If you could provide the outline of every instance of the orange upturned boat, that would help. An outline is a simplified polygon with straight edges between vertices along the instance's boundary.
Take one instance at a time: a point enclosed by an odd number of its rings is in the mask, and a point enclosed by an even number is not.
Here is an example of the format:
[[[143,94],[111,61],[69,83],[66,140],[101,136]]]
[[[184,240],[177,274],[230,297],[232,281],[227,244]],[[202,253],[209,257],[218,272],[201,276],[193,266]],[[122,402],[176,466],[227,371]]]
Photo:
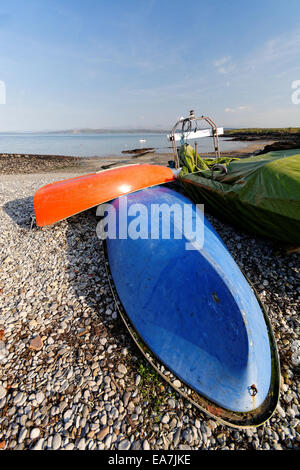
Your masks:
[[[45,185],[36,192],[33,199],[36,222],[37,226],[46,226],[62,220],[103,203],[124,195],[149,187],[173,181],[176,177],[170,168],[161,165],[141,164],[135,165],[128,165],[68,179]]]

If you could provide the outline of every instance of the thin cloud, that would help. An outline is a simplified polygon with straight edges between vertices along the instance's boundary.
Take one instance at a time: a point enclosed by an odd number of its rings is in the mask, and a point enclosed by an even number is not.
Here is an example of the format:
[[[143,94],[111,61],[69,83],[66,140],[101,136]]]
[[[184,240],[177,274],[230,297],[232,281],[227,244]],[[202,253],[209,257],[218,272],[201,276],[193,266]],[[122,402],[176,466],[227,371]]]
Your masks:
[[[225,56],[219,59],[214,62],[214,66],[220,74],[227,74],[234,70],[235,69],[235,65],[232,63],[231,58],[232,60],[231,56]]]
[[[214,63],[215,67],[219,67],[223,65],[231,60],[231,56],[226,56],[222,58],[215,61]]]
[[[272,64],[281,68],[288,62],[289,63],[294,60],[299,62],[300,58],[300,33],[298,30],[290,33],[271,38],[267,41],[258,49],[248,57],[248,69],[256,70],[261,67],[269,66]]]
[[[249,110],[251,108],[248,106],[239,106],[235,108],[226,107],[224,111],[227,113],[235,113],[241,111]]]

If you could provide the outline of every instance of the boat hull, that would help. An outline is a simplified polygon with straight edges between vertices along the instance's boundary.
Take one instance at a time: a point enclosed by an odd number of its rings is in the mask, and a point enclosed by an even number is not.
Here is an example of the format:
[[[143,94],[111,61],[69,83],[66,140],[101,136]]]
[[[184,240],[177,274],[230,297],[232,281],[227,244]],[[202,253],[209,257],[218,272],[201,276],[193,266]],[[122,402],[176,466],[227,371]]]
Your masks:
[[[169,239],[108,239],[106,244],[109,263],[114,285],[127,317],[137,333],[153,354],[180,380],[189,386],[207,404],[206,411],[219,410],[213,415],[226,417],[225,422],[230,423],[230,414],[239,415],[237,421],[250,422],[245,415],[255,416],[250,423],[260,423],[256,413],[266,416],[266,403],[271,403],[267,415],[271,413],[276,403],[276,385],[278,377],[278,365],[274,368],[274,347],[270,343],[270,331],[256,297],[228,251],[208,221],[204,217],[204,246],[200,248],[186,250],[187,238],[174,239],[174,226]],[[140,191],[127,197],[128,210],[133,204],[140,204],[149,209],[144,218],[149,216],[153,204],[177,205],[183,208],[185,204],[192,206],[192,217],[194,222],[201,216],[191,201],[170,189],[161,187]],[[122,204],[121,198],[112,203],[117,212]],[[149,219],[150,232],[154,230]]]
[[[102,171],[52,183],[44,186],[36,192],[33,199],[36,221],[37,226],[46,226],[62,220],[120,196],[145,188],[173,181],[175,177],[171,169],[160,165],[140,164],[135,165],[129,165]]]

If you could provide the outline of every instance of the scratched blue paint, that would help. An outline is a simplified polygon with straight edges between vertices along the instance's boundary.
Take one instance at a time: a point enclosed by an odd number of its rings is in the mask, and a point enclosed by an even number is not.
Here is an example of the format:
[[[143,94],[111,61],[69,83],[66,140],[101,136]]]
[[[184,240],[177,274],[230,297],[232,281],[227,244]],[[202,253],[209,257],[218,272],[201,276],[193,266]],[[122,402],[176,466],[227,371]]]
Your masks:
[[[266,397],[270,386],[271,370],[271,353],[266,324],[258,302],[248,283],[220,238],[204,216],[204,244],[202,249],[189,251],[185,249],[187,239],[172,239],[173,229],[170,239],[108,239],[107,244],[109,263],[116,289],[127,314],[138,332],[150,349],[176,376],[202,395],[219,405],[233,411],[244,412],[260,406]],[[186,197],[166,187],[153,187],[127,196],[127,205],[142,203],[150,210],[151,204],[192,204]],[[253,400],[249,388],[254,383],[258,392]],[[200,214],[193,204],[193,222]],[[118,210],[120,199],[113,200],[113,205]],[[150,216],[148,222],[151,234]]]

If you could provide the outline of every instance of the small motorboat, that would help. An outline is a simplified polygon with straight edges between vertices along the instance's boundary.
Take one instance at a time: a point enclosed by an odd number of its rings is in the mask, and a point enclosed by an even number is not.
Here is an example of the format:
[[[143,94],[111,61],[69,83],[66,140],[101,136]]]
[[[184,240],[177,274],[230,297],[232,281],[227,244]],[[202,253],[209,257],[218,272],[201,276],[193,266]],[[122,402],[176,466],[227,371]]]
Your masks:
[[[110,270],[116,291],[123,308],[123,313],[139,339],[159,361],[181,381],[193,390],[194,395],[186,397],[200,408],[224,423],[238,427],[259,425],[270,418],[276,406],[279,392],[279,365],[275,342],[267,316],[250,286],[214,229],[191,201],[184,196],[166,187],[155,187],[136,192],[126,197],[128,212],[135,207],[144,207],[139,216],[139,226],[147,227],[148,236],[135,237],[107,238],[106,247]],[[188,239],[182,231],[182,238],[178,237],[178,230],[181,225],[177,215],[170,221],[170,238],[157,237],[157,224],[153,226],[150,214],[156,206],[182,209],[182,214],[187,206],[192,206],[192,220],[195,225],[201,216],[204,224],[204,243],[202,248],[186,249]],[[118,215],[122,206],[122,197],[113,201],[112,205]],[[128,217],[128,227],[133,219]],[[119,216],[116,216],[117,232]],[[114,222],[108,217],[108,224]],[[161,215],[160,222],[166,219]]]

